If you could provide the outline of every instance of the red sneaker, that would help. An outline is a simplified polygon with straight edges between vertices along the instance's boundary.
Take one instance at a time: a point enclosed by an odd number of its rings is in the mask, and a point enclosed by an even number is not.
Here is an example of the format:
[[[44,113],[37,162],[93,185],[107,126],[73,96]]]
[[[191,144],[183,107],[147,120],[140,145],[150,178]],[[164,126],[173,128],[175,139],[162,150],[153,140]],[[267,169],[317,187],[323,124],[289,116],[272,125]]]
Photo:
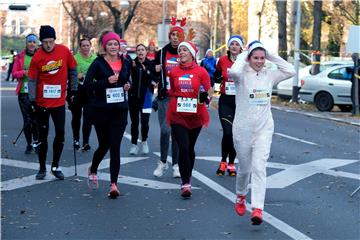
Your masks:
[[[224,175],[227,168],[227,162],[220,162],[219,168],[218,169],[216,173],[218,176],[222,176]]]
[[[262,219],[262,210],[258,208],[254,208],[251,217],[252,215],[251,222],[252,220],[252,225],[259,225],[261,224],[263,220]]]
[[[191,189],[191,185],[189,184],[183,184],[181,187],[181,195],[183,198],[187,198],[191,197],[192,194]]]
[[[231,176],[236,176],[236,169],[235,164],[229,164],[227,167],[227,171],[230,177]]]
[[[116,199],[120,194],[120,193],[117,187],[116,183],[111,183],[110,190],[109,194],[108,192],[108,197],[114,199]]]
[[[234,207],[235,207],[235,211],[236,211],[238,215],[242,216],[245,215],[246,211],[246,206],[245,202],[246,204],[245,198],[246,200],[246,196],[237,195],[237,196]]]

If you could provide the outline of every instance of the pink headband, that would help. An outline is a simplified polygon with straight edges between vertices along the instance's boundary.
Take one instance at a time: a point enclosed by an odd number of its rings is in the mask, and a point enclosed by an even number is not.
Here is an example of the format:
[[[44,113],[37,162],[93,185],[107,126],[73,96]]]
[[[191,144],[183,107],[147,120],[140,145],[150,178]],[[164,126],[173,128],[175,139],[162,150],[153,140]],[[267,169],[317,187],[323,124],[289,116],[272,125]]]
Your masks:
[[[119,35],[113,32],[109,32],[103,36],[102,41],[102,45],[104,49],[105,49],[107,42],[111,40],[116,40],[120,45],[120,39]]]

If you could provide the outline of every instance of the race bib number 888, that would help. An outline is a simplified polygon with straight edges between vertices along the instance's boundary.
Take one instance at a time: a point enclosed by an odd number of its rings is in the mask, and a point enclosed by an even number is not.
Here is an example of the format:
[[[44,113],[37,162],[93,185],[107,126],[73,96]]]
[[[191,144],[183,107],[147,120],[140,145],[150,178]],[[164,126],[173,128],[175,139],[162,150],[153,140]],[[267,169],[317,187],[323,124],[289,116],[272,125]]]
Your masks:
[[[195,98],[190,98],[178,97],[177,100],[177,112],[183,112],[192,113],[196,113],[197,111],[197,99]]]

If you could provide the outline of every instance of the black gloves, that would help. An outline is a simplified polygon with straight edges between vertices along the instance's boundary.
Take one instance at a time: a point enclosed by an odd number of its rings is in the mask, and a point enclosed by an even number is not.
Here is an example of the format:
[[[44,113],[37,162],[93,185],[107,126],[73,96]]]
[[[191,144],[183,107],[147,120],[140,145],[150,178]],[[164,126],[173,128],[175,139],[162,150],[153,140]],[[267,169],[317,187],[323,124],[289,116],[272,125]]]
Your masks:
[[[201,92],[199,95],[199,103],[204,103],[209,104],[209,102],[208,93],[206,92]]]
[[[67,95],[66,100],[68,103],[68,109],[71,110],[72,110],[72,108],[77,102],[77,92],[75,91],[70,91]]]
[[[214,82],[217,83],[221,83],[224,78],[223,76],[218,76],[220,77],[214,76]]]

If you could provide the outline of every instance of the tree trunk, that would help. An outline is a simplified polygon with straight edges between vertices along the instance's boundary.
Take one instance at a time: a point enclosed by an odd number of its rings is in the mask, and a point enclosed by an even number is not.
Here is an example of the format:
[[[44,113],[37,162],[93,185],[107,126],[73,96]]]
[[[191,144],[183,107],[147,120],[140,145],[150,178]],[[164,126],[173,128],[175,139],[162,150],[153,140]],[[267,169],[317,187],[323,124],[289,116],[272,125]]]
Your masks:
[[[320,49],[321,32],[322,14],[322,1],[318,1],[314,0],[314,7],[313,14],[314,18],[313,31],[312,41],[313,57],[313,62],[312,71],[311,69],[312,74],[316,74],[319,73],[320,65],[320,60],[321,56]]]
[[[286,22],[287,16],[286,17],[287,11],[287,1],[276,1],[276,7],[278,15],[278,44],[279,54],[283,59],[287,60],[287,20]]]

